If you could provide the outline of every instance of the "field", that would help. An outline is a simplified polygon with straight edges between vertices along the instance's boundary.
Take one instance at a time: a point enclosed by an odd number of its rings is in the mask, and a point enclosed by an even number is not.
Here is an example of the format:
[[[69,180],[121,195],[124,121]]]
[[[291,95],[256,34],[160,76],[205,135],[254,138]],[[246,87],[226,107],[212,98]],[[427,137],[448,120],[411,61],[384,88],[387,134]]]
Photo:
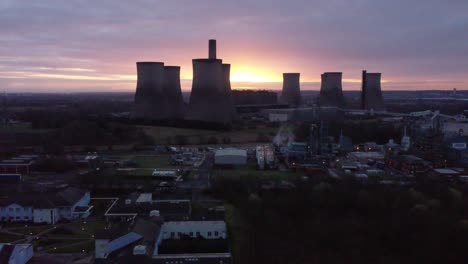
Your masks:
[[[217,168],[213,169],[212,176],[213,179],[220,178],[225,178],[236,179],[240,180],[245,178],[261,180],[289,180],[294,179],[297,175],[293,172],[289,171],[269,170],[257,170],[255,164],[248,164],[244,166],[237,166],[233,168]]]
[[[154,140],[156,144],[170,144],[181,145],[188,144],[211,145],[225,143],[237,144],[240,143],[251,143],[261,141],[268,141],[276,135],[278,128],[264,127],[249,129],[244,129],[228,131],[219,131],[195,129],[176,128],[166,127],[157,127],[143,126],[143,131]]]
[[[31,127],[31,123],[17,123],[13,124],[9,124],[9,125],[4,127],[0,127],[0,132],[15,133],[44,133],[49,131],[51,130],[43,129],[34,129]]]
[[[20,233],[24,235],[36,235],[53,227],[50,225],[28,225],[27,227],[25,226],[17,228],[10,229],[10,231],[17,233]]]
[[[152,169],[157,168],[178,168],[171,165],[171,159],[170,155],[136,155],[130,159],[130,162],[134,163],[138,168],[148,168]]]
[[[23,238],[23,237],[11,234],[4,233],[0,233],[0,243],[6,243],[15,241]]]

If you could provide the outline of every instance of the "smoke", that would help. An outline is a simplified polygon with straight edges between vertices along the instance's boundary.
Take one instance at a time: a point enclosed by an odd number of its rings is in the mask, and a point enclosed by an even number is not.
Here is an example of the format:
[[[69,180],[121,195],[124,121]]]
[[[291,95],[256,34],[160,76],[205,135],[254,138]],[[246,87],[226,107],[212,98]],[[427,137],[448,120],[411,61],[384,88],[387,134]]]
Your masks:
[[[283,124],[279,129],[273,140],[273,144],[277,146],[286,146],[293,142],[295,137],[293,132],[293,128],[291,125]]]

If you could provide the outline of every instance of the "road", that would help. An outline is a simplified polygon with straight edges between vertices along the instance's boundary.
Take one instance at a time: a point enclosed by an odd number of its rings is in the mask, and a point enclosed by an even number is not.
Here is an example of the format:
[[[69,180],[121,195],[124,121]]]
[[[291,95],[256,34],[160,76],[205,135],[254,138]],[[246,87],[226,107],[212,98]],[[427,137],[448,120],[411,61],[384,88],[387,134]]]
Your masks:
[[[207,153],[204,158],[202,162],[196,169],[194,173],[194,178],[178,183],[177,187],[185,189],[192,189],[192,201],[200,201],[203,190],[210,188],[210,179],[211,169],[213,165],[214,155],[213,153]]]

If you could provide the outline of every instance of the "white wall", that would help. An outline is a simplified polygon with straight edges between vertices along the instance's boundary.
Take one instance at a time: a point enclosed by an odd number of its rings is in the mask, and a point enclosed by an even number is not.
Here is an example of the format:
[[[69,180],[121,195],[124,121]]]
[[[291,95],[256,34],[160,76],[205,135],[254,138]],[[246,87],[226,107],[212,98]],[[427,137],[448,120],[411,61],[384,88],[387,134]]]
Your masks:
[[[269,113],[268,116],[270,122],[287,122],[289,119],[289,115],[286,113]]]
[[[0,221],[7,221],[8,219],[11,221],[31,221],[33,218],[33,211],[31,207],[22,207],[21,205],[17,204],[11,204],[9,205],[4,207],[0,207]]]
[[[168,222],[164,223],[161,229],[161,232],[163,239],[169,239],[171,238],[176,239],[180,238],[179,234],[191,235],[193,237],[202,236],[207,239],[213,239],[226,238],[226,223],[223,221],[181,221],[179,222]]]
[[[58,209],[54,208],[49,208],[45,209],[34,209],[33,213],[34,219],[34,223],[41,223],[45,222],[51,224],[55,224],[58,219],[59,215],[58,214]]]

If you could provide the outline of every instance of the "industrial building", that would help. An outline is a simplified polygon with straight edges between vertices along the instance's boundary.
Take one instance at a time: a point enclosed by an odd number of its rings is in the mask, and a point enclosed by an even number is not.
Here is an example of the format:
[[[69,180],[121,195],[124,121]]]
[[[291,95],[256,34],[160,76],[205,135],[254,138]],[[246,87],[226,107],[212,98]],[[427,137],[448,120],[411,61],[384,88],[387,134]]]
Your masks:
[[[282,91],[280,99],[281,102],[287,104],[291,106],[296,106],[300,105],[301,101],[300,84],[300,73],[283,73],[283,84]]]
[[[134,116],[138,118],[153,119],[179,119],[183,118],[184,111],[184,107],[180,83],[180,67],[176,66],[164,66],[164,63],[160,62],[137,62],[137,84],[135,98]]]
[[[224,148],[226,149],[221,149],[216,151],[215,154],[215,164],[218,165],[245,165],[247,162],[247,152],[246,150],[231,148]]]
[[[230,64],[223,64],[221,59],[216,59],[216,40],[209,40],[209,59],[193,59],[193,77],[192,88],[188,110],[185,118],[188,120],[212,123],[230,124],[235,116],[235,110],[231,94],[230,75]]]
[[[342,86],[342,72],[326,72],[321,75],[321,85],[319,101],[320,106],[331,107],[345,107],[345,100],[343,95]]]
[[[362,81],[361,102],[361,106],[363,110],[385,111],[385,106],[382,94],[381,87],[381,73],[368,73],[364,70],[362,73]]]

